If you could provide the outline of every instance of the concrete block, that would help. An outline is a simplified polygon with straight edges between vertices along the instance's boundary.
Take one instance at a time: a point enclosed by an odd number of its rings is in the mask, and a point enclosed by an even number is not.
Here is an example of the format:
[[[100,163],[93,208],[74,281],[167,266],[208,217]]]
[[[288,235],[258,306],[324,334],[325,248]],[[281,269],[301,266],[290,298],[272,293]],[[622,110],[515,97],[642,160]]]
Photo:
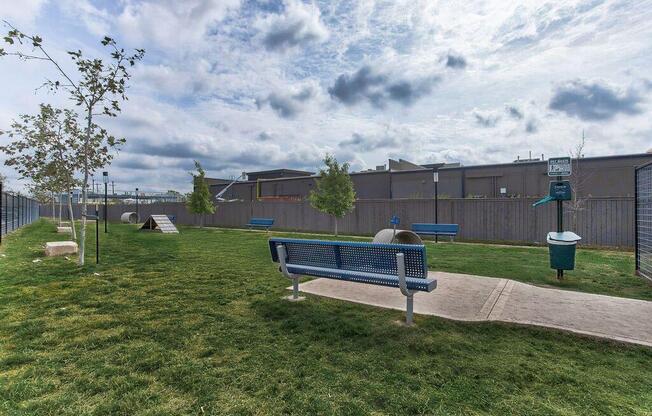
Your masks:
[[[76,242],[72,241],[59,241],[55,242],[46,242],[45,255],[48,256],[57,256],[70,254],[74,254],[78,252],[78,246]]]
[[[72,233],[72,229],[71,227],[61,226],[62,227],[57,227],[57,233]]]

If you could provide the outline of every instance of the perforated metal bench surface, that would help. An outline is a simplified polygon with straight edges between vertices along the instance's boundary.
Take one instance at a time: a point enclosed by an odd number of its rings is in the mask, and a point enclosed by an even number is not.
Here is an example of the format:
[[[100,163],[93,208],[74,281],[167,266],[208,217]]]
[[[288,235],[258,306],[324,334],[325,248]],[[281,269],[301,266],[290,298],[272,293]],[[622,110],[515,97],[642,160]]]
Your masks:
[[[274,222],[274,219],[262,218],[251,218],[248,224],[245,225],[250,228],[255,227],[260,228],[264,228],[268,229],[272,227]]]
[[[442,224],[420,223],[413,223],[412,226],[412,231],[418,234],[423,235],[431,235],[452,236],[456,236],[459,231],[459,224]]]
[[[394,287],[400,287],[399,270],[397,254],[401,252],[405,269],[405,282],[408,290],[431,292],[436,288],[436,280],[427,278],[427,262],[425,245],[383,244],[294,239],[273,238],[268,241],[273,262],[279,262],[277,246],[282,246],[285,253],[285,265],[291,274],[312,276]]]

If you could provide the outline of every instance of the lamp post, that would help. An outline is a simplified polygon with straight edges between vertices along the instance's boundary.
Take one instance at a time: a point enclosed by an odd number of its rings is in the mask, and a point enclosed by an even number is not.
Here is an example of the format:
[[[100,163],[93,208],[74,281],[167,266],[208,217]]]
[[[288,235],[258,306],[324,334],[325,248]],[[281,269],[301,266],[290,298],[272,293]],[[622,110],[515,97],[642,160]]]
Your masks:
[[[104,223],[105,233],[108,233],[108,227],[107,223],[108,219],[108,172],[104,170],[103,174],[104,190]]]
[[[136,193],[135,197],[136,203],[136,207],[137,221],[139,221],[139,212],[138,197],[138,193],[139,189],[137,188],[135,188]]]
[[[439,179],[437,171],[434,171],[433,174],[435,193],[435,223],[436,225],[438,222],[438,183]],[[435,242],[438,242],[438,237],[439,236],[435,235]]]

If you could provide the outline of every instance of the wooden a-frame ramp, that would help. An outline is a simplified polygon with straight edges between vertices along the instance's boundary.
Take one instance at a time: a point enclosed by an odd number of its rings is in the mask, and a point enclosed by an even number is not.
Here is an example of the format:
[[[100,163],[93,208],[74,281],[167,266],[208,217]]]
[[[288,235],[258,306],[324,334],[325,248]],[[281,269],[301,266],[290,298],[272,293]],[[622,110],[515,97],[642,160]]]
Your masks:
[[[139,230],[159,231],[163,233],[179,233],[179,232],[173,223],[172,223],[167,215],[151,215]]]

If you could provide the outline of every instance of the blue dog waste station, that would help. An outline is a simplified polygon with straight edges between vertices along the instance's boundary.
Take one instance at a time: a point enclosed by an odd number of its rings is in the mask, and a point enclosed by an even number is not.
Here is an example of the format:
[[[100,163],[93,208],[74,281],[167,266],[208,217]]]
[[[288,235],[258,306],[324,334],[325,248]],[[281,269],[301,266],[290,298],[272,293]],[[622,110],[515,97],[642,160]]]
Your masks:
[[[564,232],[550,232],[547,236],[547,242],[549,246],[550,262],[550,266],[552,269],[563,270],[573,270],[575,265],[575,255],[577,243],[582,238],[575,233],[568,231]]]
[[[557,220],[557,232],[550,232],[547,236],[547,242],[549,247],[550,261],[551,268],[557,270],[557,278],[562,280],[564,270],[573,270],[575,263],[575,254],[577,242],[582,239],[576,234],[569,231],[564,231],[563,220],[563,202],[572,200],[572,189],[570,181],[562,179],[565,176],[570,176],[572,173],[572,159],[568,156],[548,159],[548,176],[557,178],[549,183],[549,194],[540,200],[534,203],[532,207],[535,207],[552,202],[556,202]]]

